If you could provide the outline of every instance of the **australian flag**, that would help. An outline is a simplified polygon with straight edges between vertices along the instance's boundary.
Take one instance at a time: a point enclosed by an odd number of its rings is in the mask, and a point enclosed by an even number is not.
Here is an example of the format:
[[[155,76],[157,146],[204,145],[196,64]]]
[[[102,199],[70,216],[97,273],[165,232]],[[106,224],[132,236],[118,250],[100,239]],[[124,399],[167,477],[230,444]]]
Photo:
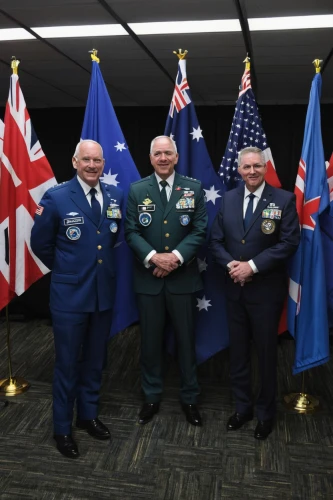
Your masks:
[[[267,172],[265,178],[268,183],[274,187],[281,187],[281,184],[276,173],[275,167],[270,148],[267,141],[266,135],[263,130],[254,94],[251,85],[249,64],[247,61],[245,70],[242,78],[238,100],[237,101],[229,138],[219,171],[220,176],[223,184],[223,193],[236,187],[243,181],[238,173],[238,152],[246,147],[258,147],[263,151],[267,166]]]
[[[327,309],[325,271],[322,238],[319,221],[319,216],[329,207],[329,195],[322,140],[320,117],[320,100],[322,80],[319,72],[313,79],[306,119],[302,152],[295,187],[297,209],[300,221],[301,231],[301,241],[298,249],[291,261],[288,307],[288,329],[295,339],[296,346],[293,370],[294,374],[329,361],[329,333]]]
[[[81,139],[91,139],[100,143],[103,149],[105,161],[104,173],[99,181],[120,187],[124,193],[125,207],[130,184],[140,178],[140,177],[129,151],[113,107],[100,70],[98,62],[92,61],[92,73],[82,132]],[[132,283],[132,254],[124,239],[122,228],[115,251],[118,275],[116,296],[111,331],[112,336],[138,320],[138,315]]]
[[[219,208],[222,191],[222,184],[212,165],[197,117],[186,76],[186,60],[179,60],[178,71],[173,95],[165,130],[165,135],[170,136],[176,143],[179,155],[177,170],[180,174],[195,178],[201,181],[204,190],[208,215],[208,233]],[[198,255],[198,265],[204,281],[204,290],[197,294],[196,341],[196,348],[197,362],[201,363],[228,345],[229,341],[223,288],[224,278],[220,270],[213,267],[208,246],[204,245]]]

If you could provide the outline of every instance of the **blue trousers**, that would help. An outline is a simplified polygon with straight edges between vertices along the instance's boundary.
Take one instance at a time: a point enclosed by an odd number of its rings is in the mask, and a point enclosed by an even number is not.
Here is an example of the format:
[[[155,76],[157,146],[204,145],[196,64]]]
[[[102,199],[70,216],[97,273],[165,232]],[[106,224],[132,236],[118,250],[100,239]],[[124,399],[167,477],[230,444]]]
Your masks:
[[[75,399],[77,404],[77,414],[80,419],[90,420],[97,417],[98,411],[99,394],[105,357],[107,342],[109,335],[112,317],[112,310],[90,313],[71,313],[51,309],[55,347],[55,364],[53,386],[53,407],[54,433],[64,435],[70,434],[72,425]]]

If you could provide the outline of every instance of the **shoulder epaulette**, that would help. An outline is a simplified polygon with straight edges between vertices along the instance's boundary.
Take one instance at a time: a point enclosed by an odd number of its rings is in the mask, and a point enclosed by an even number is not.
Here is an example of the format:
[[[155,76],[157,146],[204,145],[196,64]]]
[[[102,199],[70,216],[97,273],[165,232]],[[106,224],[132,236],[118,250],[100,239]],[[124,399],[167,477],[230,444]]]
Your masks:
[[[202,182],[199,180],[188,176],[180,175],[181,178],[185,179],[190,180],[192,181],[200,184]]]
[[[61,183],[54,186],[50,188],[49,189],[48,191],[52,192],[62,188],[65,187],[66,183],[67,185],[69,181],[65,181]]]
[[[147,176],[147,177],[140,179],[132,183],[132,185],[136,185],[145,181],[146,181],[151,178],[151,176]]]

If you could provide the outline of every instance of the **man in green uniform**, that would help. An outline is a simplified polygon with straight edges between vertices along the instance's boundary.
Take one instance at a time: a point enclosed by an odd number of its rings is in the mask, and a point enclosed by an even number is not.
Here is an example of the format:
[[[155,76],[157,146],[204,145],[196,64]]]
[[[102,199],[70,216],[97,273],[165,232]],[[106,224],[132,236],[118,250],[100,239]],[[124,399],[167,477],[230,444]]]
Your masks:
[[[141,350],[142,386],[145,397],[145,402],[139,414],[139,423],[146,425],[158,411],[163,387],[163,338],[168,315],[171,319],[176,336],[181,376],[181,403],[187,419],[193,425],[202,425],[202,420],[196,405],[199,391],[196,372],[194,332],[194,293],[203,287],[197,264],[196,253],[205,240],[207,224],[207,217],[203,191],[199,181],[179,175],[173,170],[178,161],[177,145],[167,136],[159,136],[151,142],[150,160],[155,173],[131,185],[128,201],[125,228],[126,241],[135,254],[134,277],[134,286],[138,299],[142,337]]]

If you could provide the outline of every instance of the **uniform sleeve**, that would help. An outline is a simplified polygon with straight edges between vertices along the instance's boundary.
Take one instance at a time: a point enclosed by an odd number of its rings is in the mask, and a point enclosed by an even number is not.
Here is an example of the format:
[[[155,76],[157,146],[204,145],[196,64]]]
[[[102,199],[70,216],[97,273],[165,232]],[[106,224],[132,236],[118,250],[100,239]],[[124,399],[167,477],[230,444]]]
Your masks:
[[[58,216],[56,204],[49,192],[47,190],[39,204],[40,209],[39,211],[40,215],[35,214],[34,223],[31,233],[31,247],[36,256],[50,269],[52,269],[53,265],[55,250],[56,239],[58,230]]]

